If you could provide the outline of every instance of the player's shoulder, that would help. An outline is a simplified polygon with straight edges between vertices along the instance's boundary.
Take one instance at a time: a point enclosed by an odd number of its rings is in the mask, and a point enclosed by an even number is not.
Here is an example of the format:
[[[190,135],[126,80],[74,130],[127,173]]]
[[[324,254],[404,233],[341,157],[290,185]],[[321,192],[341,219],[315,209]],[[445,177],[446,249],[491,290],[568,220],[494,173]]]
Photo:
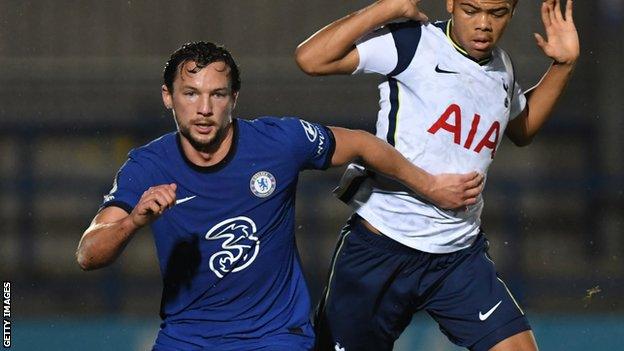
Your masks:
[[[242,128],[246,128],[271,138],[280,138],[287,137],[295,133],[303,131],[307,128],[310,123],[297,117],[287,116],[282,117],[270,116],[264,116],[249,120],[240,120]]]
[[[396,76],[406,71],[410,67],[419,67],[419,65],[412,65],[413,60],[420,60],[423,55],[430,56],[432,51],[436,50],[440,43],[445,41],[445,29],[448,21],[442,22],[442,21],[430,23],[410,20],[388,24],[387,26],[392,35],[397,56],[395,68],[387,75],[392,76]]]
[[[243,122],[246,127],[253,129],[253,133],[256,133],[255,137],[248,139],[254,141],[254,145],[267,145],[271,146],[273,150],[284,150],[283,146],[287,145],[290,150],[301,150],[317,143],[325,144],[328,138],[333,140],[333,135],[328,127],[318,123],[312,122],[296,117],[278,117],[266,116]],[[272,146],[279,145],[277,149]]]
[[[128,157],[133,160],[139,162],[144,162],[162,160],[165,155],[169,154],[168,150],[171,148],[176,146],[177,140],[177,132],[170,132],[159,137],[139,147],[133,149],[128,153]]]

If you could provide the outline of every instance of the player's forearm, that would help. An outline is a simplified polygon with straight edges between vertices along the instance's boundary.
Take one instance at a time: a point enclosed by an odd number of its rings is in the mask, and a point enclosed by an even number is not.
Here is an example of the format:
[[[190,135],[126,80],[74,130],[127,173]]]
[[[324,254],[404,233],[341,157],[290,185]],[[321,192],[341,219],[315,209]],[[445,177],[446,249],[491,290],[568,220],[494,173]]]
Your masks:
[[[428,193],[433,182],[433,176],[422,169],[414,165],[389,144],[371,135],[370,136],[373,140],[364,147],[362,149],[360,157],[368,167],[378,172],[395,179],[407,186],[413,191],[419,195],[429,198]]]
[[[89,227],[85,232],[79,243],[76,253],[77,262],[83,270],[92,270],[104,267],[110,264],[119,256],[138,228],[132,221],[130,216],[111,223],[105,223],[95,224]]]
[[[574,68],[574,64],[559,64],[553,63],[549,69],[536,86],[526,93],[528,97],[527,101],[528,107],[528,113],[522,122],[522,130],[516,143],[522,145],[529,144],[551,115],[570,78]]]
[[[321,29],[298,46],[295,53],[296,62],[303,71],[311,75],[320,75],[338,73],[353,73],[351,72],[339,72],[334,63],[346,57],[353,49],[356,41],[365,34],[400,16],[400,11],[394,2],[378,1],[365,8],[353,13],[334,22]]]

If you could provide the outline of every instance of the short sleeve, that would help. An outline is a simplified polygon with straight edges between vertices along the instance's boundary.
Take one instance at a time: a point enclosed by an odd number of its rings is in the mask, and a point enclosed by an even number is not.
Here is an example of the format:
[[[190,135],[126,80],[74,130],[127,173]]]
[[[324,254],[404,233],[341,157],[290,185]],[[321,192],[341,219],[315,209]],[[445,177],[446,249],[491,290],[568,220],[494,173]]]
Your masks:
[[[296,118],[282,118],[283,128],[291,146],[292,151],[300,169],[326,169],[331,165],[331,161],[335,148],[335,140],[333,134],[330,129],[320,124],[312,123]]]
[[[396,65],[397,61],[397,53],[393,38],[389,28],[387,26],[379,29],[366,35],[356,42],[356,47],[358,51],[359,61],[357,69],[352,74],[365,73],[376,73],[385,75],[392,71]]]
[[[526,106],[527,101],[525,96],[519,84],[514,83],[513,94],[511,101],[510,112],[510,120],[514,119],[522,113]]]
[[[421,22],[411,21],[404,21],[406,22],[391,23],[365,36],[356,42],[356,47],[358,51],[359,59],[358,67],[354,73],[377,73],[392,76],[396,76],[405,70],[411,63],[421,38],[422,26]]]
[[[119,207],[130,213],[138,202],[142,194],[148,187],[145,183],[145,172],[143,168],[138,162],[130,157],[122,166],[116,175],[111,189],[108,194],[104,196],[104,200],[100,208],[112,206]]]

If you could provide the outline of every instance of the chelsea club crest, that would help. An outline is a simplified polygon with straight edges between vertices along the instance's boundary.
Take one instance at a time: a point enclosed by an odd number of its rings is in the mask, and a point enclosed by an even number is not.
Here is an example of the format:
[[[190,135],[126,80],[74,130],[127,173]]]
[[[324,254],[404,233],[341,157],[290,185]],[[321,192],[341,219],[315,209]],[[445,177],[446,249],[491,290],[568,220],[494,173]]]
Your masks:
[[[254,195],[258,197],[263,198],[270,196],[274,191],[276,187],[276,181],[274,176],[270,173],[266,171],[259,171],[253,175],[250,181],[250,189]]]

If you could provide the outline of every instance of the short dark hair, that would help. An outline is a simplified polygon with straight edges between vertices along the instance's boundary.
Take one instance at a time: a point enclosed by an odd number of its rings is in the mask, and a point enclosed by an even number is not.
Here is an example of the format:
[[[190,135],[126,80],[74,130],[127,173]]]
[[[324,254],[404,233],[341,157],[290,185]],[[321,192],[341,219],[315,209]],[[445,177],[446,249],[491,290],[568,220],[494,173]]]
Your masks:
[[[198,69],[201,69],[214,62],[223,62],[229,66],[230,70],[230,78],[231,88],[233,92],[239,92],[241,84],[239,68],[238,67],[229,51],[225,47],[209,42],[200,41],[196,42],[190,42],[183,45],[173,53],[165,65],[163,73],[164,83],[169,91],[173,92],[173,83],[177,73],[185,63],[191,61],[196,63]]]

